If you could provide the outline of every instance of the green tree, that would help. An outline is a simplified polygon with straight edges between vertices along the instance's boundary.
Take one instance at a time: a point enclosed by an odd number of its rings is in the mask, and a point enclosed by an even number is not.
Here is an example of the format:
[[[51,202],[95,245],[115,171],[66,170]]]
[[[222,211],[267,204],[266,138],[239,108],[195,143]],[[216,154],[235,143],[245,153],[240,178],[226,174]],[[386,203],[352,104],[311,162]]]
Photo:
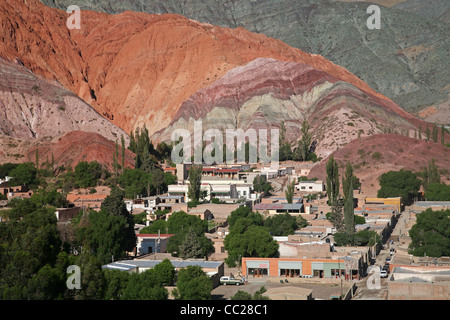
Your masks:
[[[266,181],[264,178],[259,175],[258,175],[254,178],[253,183],[253,187],[256,192],[259,192],[264,194],[265,195],[271,194],[270,193],[270,191],[273,191],[273,187],[271,186],[270,182]]]
[[[435,159],[433,159],[428,163],[428,167],[424,167],[422,171],[422,186],[423,184],[425,190],[427,190],[429,184],[441,183],[440,182],[440,175],[439,170],[436,164],[435,163]]]
[[[57,268],[53,268],[48,264],[43,267],[35,274],[31,278],[28,282],[26,289],[27,291],[27,299],[34,300],[58,300],[64,298],[64,293],[66,286],[66,277],[65,273],[61,270]]]
[[[365,224],[366,222],[365,218],[361,216],[356,215],[354,216],[355,220],[355,225],[360,224]]]
[[[57,208],[67,207],[69,203],[64,195],[60,193],[55,189],[54,188],[50,188],[44,189],[41,188],[34,192],[30,199],[33,202],[38,206],[42,206],[49,205],[53,206]]]
[[[354,241],[354,245],[359,246],[372,246],[376,244],[374,243],[377,243],[381,245],[381,238],[375,231],[371,230],[362,230],[355,234],[355,235],[353,239]]]
[[[231,297],[231,300],[248,300],[246,301],[253,300],[271,300],[267,297],[262,295],[267,291],[263,285],[259,290],[255,292],[253,296],[245,291],[239,290]]]
[[[297,221],[296,217],[291,215],[288,212],[283,214],[278,214],[272,217],[269,217],[264,220],[264,227],[274,236],[286,236],[294,233],[297,228],[298,228]]]
[[[202,220],[196,216],[190,215],[182,211],[172,213],[165,226],[168,232],[175,235],[169,239],[167,251],[173,254],[176,253],[180,254],[180,247],[183,243],[186,238],[187,233],[191,230],[196,234],[197,239],[200,243],[202,248],[201,256],[209,256],[214,250],[214,248],[211,240],[205,237],[204,233],[208,230],[208,224],[206,220]]]
[[[78,228],[78,232],[80,239],[85,246],[89,247],[99,261],[103,264],[119,259],[125,256],[125,251],[132,251],[136,245],[136,235],[134,231],[134,219],[128,212],[122,198],[123,194],[121,190],[113,188],[110,195],[106,197],[99,212],[90,212],[87,225]]]
[[[189,200],[198,203],[200,199],[201,193],[201,188],[202,170],[202,166],[200,165],[194,165],[190,168],[189,172],[188,177],[189,184],[187,196],[188,196]]]
[[[160,220],[153,221],[149,226],[143,228],[140,232],[143,234],[158,234],[158,231],[164,233],[168,227],[167,221],[165,220],[160,219]]]
[[[264,227],[260,226],[252,225],[250,220],[247,218],[237,220],[233,230],[230,229],[230,233],[225,237],[224,244],[225,248],[228,252],[228,256],[225,261],[231,268],[241,263],[240,258],[245,257],[278,257],[278,244]],[[249,221],[243,229],[242,227],[245,221]]]
[[[240,219],[245,218],[249,218],[252,224],[262,226],[263,224],[263,220],[262,216],[258,213],[253,212],[249,207],[243,206],[232,211],[228,217],[227,220],[230,230],[234,227],[235,223]]]
[[[332,210],[328,218],[338,232],[343,232],[344,228],[343,203],[342,199],[338,199],[332,207]]]
[[[431,201],[450,201],[450,185],[448,185],[441,183],[432,183],[428,185],[426,190],[425,195],[426,200]]]
[[[124,137],[125,136],[121,135],[121,166],[122,174],[125,167],[125,142]]]
[[[189,230],[186,234],[184,240],[179,246],[179,250],[178,254],[181,258],[185,259],[198,258],[202,257],[203,251],[203,249],[201,243],[198,238],[196,234],[192,229],[193,228],[189,228]]]
[[[168,291],[162,285],[158,280],[156,273],[154,269],[150,269],[140,273],[134,273],[130,275],[127,283],[123,291],[122,300],[167,300],[168,296]]]
[[[9,186],[17,186],[24,185],[32,188],[36,187],[39,183],[37,176],[37,171],[33,163],[29,162],[20,164],[10,171],[9,173],[12,178],[9,182]]]
[[[95,161],[89,162],[84,161],[80,161],[75,167],[75,176],[74,174],[75,182],[75,186],[83,188],[95,187],[98,183],[98,182],[105,173],[103,168],[101,164]]]
[[[383,174],[379,177],[380,188],[377,193],[378,197],[401,197],[402,203],[408,205],[412,203],[414,197],[419,190],[421,183],[417,176],[410,171],[402,169],[399,171],[390,171]]]
[[[211,292],[213,288],[211,279],[208,276],[199,266],[189,266],[186,268],[184,268],[178,271],[177,288],[176,296],[180,300],[211,300]]]
[[[292,153],[291,144],[287,141],[286,136],[286,129],[284,121],[281,124],[280,130],[279,145],[279,161],[284,161],[293,159],[292,158]]]
[[[0,179],[4,179],[7,176],[11,176],[10,172],[20,164],[10,163],[4,163],[2,166],[0,163]]]
[[[353,236],[355,231],[354,211],[353,188],[353,182],[354,178],[352,165],[348,162],[346,166],[345,174],[342,179],[343,190],[344,196],[344,225],[345,231],[349,236]]]
[[[152,177],[150,174],[146,173],[140,169],[132,169],[126,168],[123,173],[118,179],[119,186],[123,189],[125,193],[125,197],[130,199],[134,199],[138,196],[150,196],[156,189],[148,187],[153,185],[151,185]]]
[[[305,119],[302,124],[301,133],[301,138],[297,143],[297,145],[293,152],[292,159],[298,161],[308,161],[311,151],[312,139],[312,135],[309,131],[309,123]]]
[[[157,194],[161,194],[164,189],[165,181],[165,177],[164,173],[161,169],[157,168],[156,168],[151,171],[152,177],[152,185],[154,189],[155,189]]]
[[[286,199],[289,204],[292,204],[293,202],[294,193],[295,189],[295,180],[291,182],[293,183],[288,184],[287,188],[286,186],[285,195]]]
[[[331,156],[328,161],[326,165],[327,179],[326,177],[327,191],[328,199],[328,203],[330,206],[334,206],[339,197],[339,168],[337,162],[335,161],[333,156]]]
[[[428,209],[417,215],[416,224],[410,229],[409,234],[411,238],[411,242],[409,248],[409,253],[415,256],[428,256],[435,257],[450,256],[450,210],[433,211],[432,209]]]
[[[437,124],[433,124],[432,133],[433,142],[437,143],[438,141],[438,131],[439,131],[437,126],[435,125]]]
[[[103,269],[103,271],[106,283],[105,292],[105,297],[104,295],[105,300],[122,300],[123,292],[127,285],[129,278],[130,273],[119,270]]]
[[[173,285],[175,281],[176,277],[176,271],[170,260],[166,258],[161,262],[156,265],[153,269],[155,274],[156,281],[160,284],[166,286]]]

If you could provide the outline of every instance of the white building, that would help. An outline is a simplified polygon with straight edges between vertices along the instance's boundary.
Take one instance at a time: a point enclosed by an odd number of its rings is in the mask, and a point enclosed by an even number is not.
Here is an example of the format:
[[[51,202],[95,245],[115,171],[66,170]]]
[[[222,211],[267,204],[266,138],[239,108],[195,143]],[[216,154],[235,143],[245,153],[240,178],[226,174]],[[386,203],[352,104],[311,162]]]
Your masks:
[[[4,179],[0,179],[0,184],[10,181],[12,178],[13,177],[7,176],[6,175]]]
[[[130,200],[125,200],[126,207],[129,212],[131,212],[136,209],[143,210],[148,212],[152,212],[156,210],[156,206],[160,203],[160,200],[158,196],[154,196],[150,197],[147,197]]]
[[[304,192],[312,192],[310,193],[317,192],[324,192],[325,190],[325,186],[323,181],[322,180],[318,180],[316,181],[300,181],[295,187],[297,191]]]

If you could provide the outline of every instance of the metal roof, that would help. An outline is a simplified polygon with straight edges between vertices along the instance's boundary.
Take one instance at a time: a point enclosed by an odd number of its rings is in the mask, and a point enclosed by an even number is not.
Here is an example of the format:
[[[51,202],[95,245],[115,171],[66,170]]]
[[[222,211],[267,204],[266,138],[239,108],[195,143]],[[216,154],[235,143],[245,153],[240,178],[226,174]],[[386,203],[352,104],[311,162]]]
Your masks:
[[[162,262],[162,260],[124,260],[110,263],[102,266],[102,268],[110,269],[114,269],[127,271],[131,270],[135,268],[153,268],[158,264]],[[169,260],[175,268],[184,268],[190,266],[199,266],[202,268],[217,268],[221,266],[224,262],[216,261],[192,260]]]
[[[260,203],[254,206],[255,211],[256,210],[298,210],[302,208],[304,204],[300,203],[291,204],[283,203]]]

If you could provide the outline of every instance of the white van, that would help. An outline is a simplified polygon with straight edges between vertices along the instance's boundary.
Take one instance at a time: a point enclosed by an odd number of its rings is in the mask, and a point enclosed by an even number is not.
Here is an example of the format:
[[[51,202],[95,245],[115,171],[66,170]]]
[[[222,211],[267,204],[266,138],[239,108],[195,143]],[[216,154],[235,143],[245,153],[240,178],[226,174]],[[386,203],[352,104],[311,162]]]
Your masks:
[[[228,284],[232,285],[236,285],[238,286],[243,283],[242,280],[226,276],[224,276],[220,278],[220,284],[226,285]]]

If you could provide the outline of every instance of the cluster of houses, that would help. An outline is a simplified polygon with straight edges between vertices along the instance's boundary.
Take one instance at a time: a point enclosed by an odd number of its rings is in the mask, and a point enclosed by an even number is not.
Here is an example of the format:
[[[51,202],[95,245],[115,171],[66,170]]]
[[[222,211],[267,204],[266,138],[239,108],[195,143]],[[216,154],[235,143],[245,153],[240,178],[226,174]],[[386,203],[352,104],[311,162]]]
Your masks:
[[[333,236],[337,231],[326,216],[331,210],[327,203],[325,184],[319,180],[303,180],[310,171],[303,169],[296,173],[293,167],[277,169],[263,168],[255,170],[246,165],[238,165],[231,167],[212,166],[202,168],[201,189],[204,193],[204,203],[192,208],[188,207],[188,174],[191,164],[182,164],[163,169],[177,176],[177,183],[168,187],[168,192],[160,195],[125,200],[127,210],[133,214],[147,213],[147,226],[157,219],[169,219],[172,213],[179,211],[198,216],[201,220],[212,220],[211,228],[206,235],[214,244],[214,253],[206,260],[182,260],[167,253],[168,242],[173,235],[162,229],[156,234],[144,234],[139,231],[146,225],[136,225],[137,245],[129,260],[113,262],[102,267],[130,272],[141,272],[153,267],[165,258],[169,258],[176,269],[198,264],[209,274],[215,286],[219,285],[219,278],[225,274],[224,260],[227,256],[223,241],[228,233],[227,217],[240,206],[247,206],[266,217],[287,213],[304,218],[309,224],[286,237],[273,237],[279,245],[279,254],[277,258],[241,257],[240,275],[246,279],[259,278],[305,278],[358,280],[367,276],[367,269],[382,248],[376,246],[344,247],[335,245]],[[355,226],[357,232],[363,230],[375,231],[388,246],[394,241],[398,243],[395,256],[391,263],[389,290],[391,299],[425,298],[430,295],[437,299],[448,296],[450,280],[450,261],[413,257],[407,253],[410,238],[402,231],[409,230],[415,222],[415,215],[429,208],[440,210],[450,208],[450,202],[417,202],[405,212],[401,206],[401,198],[369,198],[354,192],[355,215],[363,217],[365,222]],[[57,208],[56,213],[59,222],[67,223],[83,209],[99,210],[107,194],[79,194],[71,193],[66,196],[72,206],[68,208]],[[284,185],[296,180],[293,201],[289,204],[282,188],[272,196],[263,196],[253,189],[253,181],[257,175],[267,180],[286,178]],[[0,181],[0,192],[8,197],[30,197],[33,193],[24,187],[8,187],[8,181]],[[419,292],[416,298],[412,292]]]
[[[2,194],[6,197],[8,201],[13,199],[16,198],[29,198],[32,196],[33,192],[34,191],[30,190],[27,186],[10,186],[10,185],[9,181],[13,178],[11,177],[7,176],[4,179],[0,179],[0,194]]]
[[[241,275],[247,278],[261,277],[342,278],[349,280],[360,279],[366,275],[366,270],[379,247],[334,247],[333,235],[336,231],[330,221],[326,219],[326,213],[331,211],[324,196],[326,190],[323,181],[313,180],[301,181],[293,168],[283,168],[275,171],[268,168],[263,168],[257,171],[245,166],[237,166],[229,168],[213,167],[203,167],[201,185],[206,194],[205,200],[220,199],[220,203],[207,202],[191,209],[186,205],[189,200],[187,193],[189,163],[172,168],[165,168],[165,172],[171,172],[177,176],[177,184],[169,186],[167,194],[144,198],[126,200],[128,210],[133,213],[148,212],[150,216],[158,210],[166,210],[166,220],[170,213],[181,210],[198,216],[202,219],[212,219],[218,224],[205,235],[213,241],[215,251],[207,261],[223,262],[227,255],[224,245],[224,239],[228,232],[226,218],[240,206],[249,206],[252,210],[267,216],[285,213],[301,216],[308,221],[308,226],[295,231],[295,234],[285,237],[273,237],[279,243],[279,258],[242,258]],[[365,217],[365,224],[355,226],[358,230],[374,230],[383,238],[389,237],[400,210],[400,199],[363,199],[357,199],[355,214]],[[170,235],[161,230],[160,234],[143,234],[137,233],[138,241],[133,260],[145,265],[144,260],[153,261],[155,255],[165,254]],[[258,174],[268,180],[286,176],[288,181],[296,180],[296,190],[292,203],[288,203],[283,190],[272,196],[263,197],[253,190],[253,180]],[[314,200],[309,200],[304,196],[315,193],[319,196]],[[128,261],[129,270],[140,270],[132,262]],[[104,267],[111,268],[119,267],[117,262]]]

